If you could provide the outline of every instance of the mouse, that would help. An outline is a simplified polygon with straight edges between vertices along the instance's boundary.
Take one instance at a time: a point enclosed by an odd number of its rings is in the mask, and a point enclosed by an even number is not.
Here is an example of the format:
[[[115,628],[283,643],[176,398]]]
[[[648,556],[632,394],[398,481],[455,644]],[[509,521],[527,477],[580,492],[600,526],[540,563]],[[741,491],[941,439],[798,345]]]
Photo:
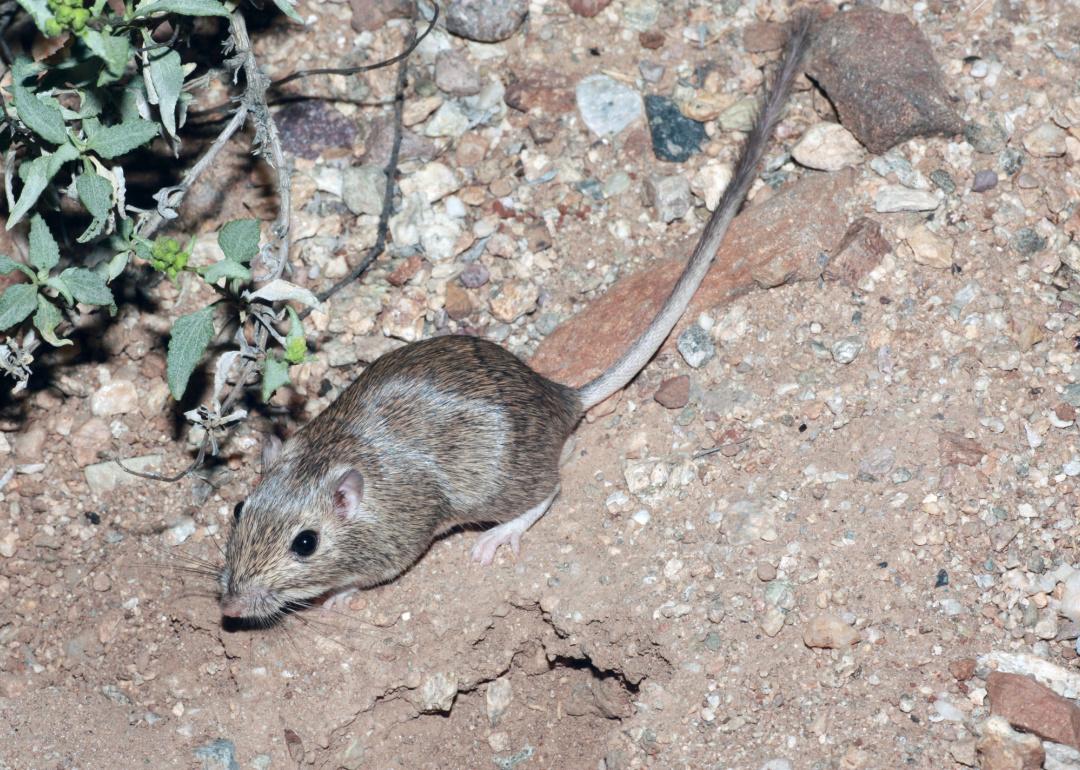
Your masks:
[[[487,566],[504,543],[517,555],[522,535],[549,510],[559,491],[559,466],[565,443],[585,413],[629,384],[657,352],[684,313],[711,264],[729,226],[745,200],[811,39],[813,15],[805,10],[794,16],[781,62],[741,148],[730,181],[671,292],[649,325],[611,366],[594,379],[576,388],[547,379],[500,345],[476,336],[446,335],[415,342],[385,354],[368,366],[330,405],[287,440],[269,439],[262,449],[262,476],[246,499],[236,507],[219,577],[221,615],[266,622],[337,593],[390,581],[416,562],[440,533],[462,524],[495,524],[479,534],[470,556]]]

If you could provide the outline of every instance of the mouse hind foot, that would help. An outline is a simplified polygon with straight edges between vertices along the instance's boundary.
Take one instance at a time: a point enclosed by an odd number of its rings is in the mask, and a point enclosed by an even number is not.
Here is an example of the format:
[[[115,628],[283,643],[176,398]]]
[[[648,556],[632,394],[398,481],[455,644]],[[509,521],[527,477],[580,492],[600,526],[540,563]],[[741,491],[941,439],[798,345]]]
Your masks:
[[[513,519],[483,532],[477,539],[471,551],[472,560],[486,566],[491,564],[500,545],[509,544],[515,556],[519,554],[521,537],[529,528],[547,512],[559,491],[558,485],[550,496],[540,503]]]

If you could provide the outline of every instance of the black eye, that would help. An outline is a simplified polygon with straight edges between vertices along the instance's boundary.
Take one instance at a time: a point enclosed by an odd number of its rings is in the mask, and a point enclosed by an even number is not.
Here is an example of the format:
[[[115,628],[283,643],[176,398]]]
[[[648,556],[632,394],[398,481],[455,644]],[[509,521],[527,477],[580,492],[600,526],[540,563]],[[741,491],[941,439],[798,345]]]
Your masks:
[[[314,553],[318,545],[319,536],[317,532],[313,530],[304,530],[295,537],[290,547],[291,550],[299,556],[306,557]]]
[[[234,520],[239,520],[243,507],[244,501],[238,501],[235,505],[233,511]]]

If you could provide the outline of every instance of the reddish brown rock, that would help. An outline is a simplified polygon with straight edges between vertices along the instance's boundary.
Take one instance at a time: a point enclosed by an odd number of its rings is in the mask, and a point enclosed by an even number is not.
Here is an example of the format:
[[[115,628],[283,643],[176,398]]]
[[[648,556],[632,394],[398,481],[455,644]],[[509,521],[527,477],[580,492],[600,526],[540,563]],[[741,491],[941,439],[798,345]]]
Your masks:
[[[971,466],[977,466],[986,452],[979,443],[960,434],[952,432],[943,432],[939,437],[939,453],[944,466],[966,465]]]
[[[568,0],[568,5],[573,12],[584,17],[593,17],[609,5],[612,0]]]
[[[1004,719],[992,716],[983,723],[982,730],[983,734],[977,745],[980,770],[1041,770],[1045,759],[1045,752],[1039,739],[1034,735],[1018,733],[1012,730]]]
[[[773,271],[792,276],[811,276],[821,252],[833,253],[848,226],[844,209],[855,174],[850,169],[832,174],[811,174],[759,205],[751,206],[735,219],[713,265],[685,315],[667,344],[701,312],[751,291],[756,286],[753,275],[765,265],[773,265]],[[530,364],[538,371],[559,382],[579,386],[611,364],[641,332],[666,298],[684,265],[685,256],[658,261],[653,266],[620,281],[582,313],[567,321],[542,341]],[[689,254],[693,245],[686,244],[672,251]],[[580,345],[580,339],[589,339],[589,345]]]
[[[419,255],[414,254],[403,260],[397,264],[387,277],[387,281],[394,286],[402,286],[414,277],[421,268],[423,261]]]
[[[972,658],[960,658],[949,663],[949,671],[957,681],[965,681],[969,679],[973,676],[976,665],[976,661]]]
[[[639,32],[639,44],[643,47],[650,50],[656,50],[663,46],[666,37],[662,31],[655,29],[650,29]]]
[[[934,59],[932,48],[922,32],[903,15],[888,13],[876,8],[861,6],[834,16],[821,27],[806,65],[806,71],[825,92],[836,108],[842,122],[872,153],[879,154],[912,137],[931,134],[956,134],[962,130],[963,124],[942,84],[945,78]]]
[[[539,70],[531,69],[524,72],[515,74],[514,79],[505,89],[504,102],[513,109],[523,112],[533,112],[550,117],[566,114],[576,109],[574,89],[568,78],[564,75],[552,70]]]
[[[452,282],[447,284],[444,304],[444,308],[450,318],[456,321],[460,321],[472,313],[473,309],[473,303],[467,291],[458,284]]]
[[[654,395],[654,399],[665,408],[672,409],[680,409],[686,406],[689,400],[690,386],[690,378],[687,374],[664,380]]]
[[[782,49],[787,39],[788,29],[787,25],[774,22],[754,22],[746,26],[743,32],[743,45],[745,50],[752,53],[772,51]]]
[[[409,0],[348,0],[352,12],[351,25],[355,32],[372,31],[379,29],[391,18],[408,18],[413,14]]]
[[[990,699],[991,713],[1001,716],[1014,726],[1052,741],[1080,749],[1080,710],[1074,702],[1061,696],[1030,678],[1019,674],[992,672],[987,679],[987,691]]]
[[[861,217],[852,223],[837,248],[837,252],[827,265],[823,273],[825,280],[838,281],[846,285],[856,285],[872,270],[879,265],[883,257],[892,250],[892,245],[882,236],[880,224],[875,220],[865,217]]]

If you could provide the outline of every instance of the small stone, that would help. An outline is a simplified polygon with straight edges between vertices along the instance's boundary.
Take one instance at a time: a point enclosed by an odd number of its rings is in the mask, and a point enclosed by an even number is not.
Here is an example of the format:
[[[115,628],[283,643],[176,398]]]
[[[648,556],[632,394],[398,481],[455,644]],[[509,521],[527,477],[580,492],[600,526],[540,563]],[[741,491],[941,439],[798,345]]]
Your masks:
[[[0,556],[7,558],[11,558],[15,553],[18,540],[18,533],[12,530],[0,537]]]
[[[236,758],[235,745],[233,741],[225,739],[218,739],[210,743],[199,747],[194,750],[195,757],[201,761],[202,770],[237,770],[240,766]]]
[[[691,195],[689,182],[681,175],[653,176],[646,180],[644,187],[644,193],[647,204],[656,210],[659,219],[666,224],[685,216],[691,207]]]
[[[860,462],[858,468],[859,479],[876,480],[884,477],[893,467],[895,460],[895,452],[889,446],[882,446],[872,449]]]
[[[749,132],[753,127],[757,112],[758,106],[757,100],[752,98],[744,98],[734,103],[718,116],[720,127],[725,131],[734,131]]]
[[[483,84],[478,73],[468,60],[465,55],[456,49],[448,49],[439,52],[435,60],[435,83],[440,90],[452,96],[471,96],[480,92]]]
[[[772,22],[754,21],[747,25],[743,31],[743,48],[750,53],[760,53],[783,49],[788,35],[788,25]]]
[[[1024,135],[1022,142],[1025,148],[1031,155],[1044,158],[1057,157],[1064,155],[1066,151],[1066,132],[1052,123],[1044,122]]]
[[[1006,176],[1011,176],[1019,172],[1023,165],[1024,159],[1024,154],[1018,148],[1012,147],[1008,147],[1000,152],[998,159],[998,167]]]
[[[1001,152],[1005,147],[1009,136],[999,124],[986,125],[975,123],[968,123],[963,130],[964,138],[976,152],[983,154],[993,154]]]
[[[382,210],[386,186],[386,180],[383,168],[370,164],[347,167],[343,173],[342,198],[349,211],[355,215],[379,215]]]
[[[274,114],[274,119],[280,136],[283,149],[288,153],[310,160],[318,158],[325,150],[351,148],[355,145],[358,131],[356,122],[322,100],[301,100],[287,104]]]
[[[794,160],[805,167],[827,171],[836,171],[859,163],[865,158],[865,151],[853,134],[841,125],[834,123],[822,122],[810,127],[792,148],[791,153]]]
[[[454,283],[448,283],[446,287],[446,291],[444,303],[444,308],[451,319],[459,321],[469,316],[473,311],[473,306],[472,301],[467,291],[460,286]]]
[[[1047,244],[1047,239],[1039,235],[1038,232],[1031,228],[1022,228],[1016,232],[1011,241],[1012,248],[1022,256],[1030,256],[1046,248]]]
[[[665,408],[672,409],[680,409],[686,406],[689,400],[690,388],[690,378],[687,374],[664,380],[654,395],[654,399]]]
[[[400,184],[403,196],[408,196],[418,192],[431,205],[461,188],[461,184],[454,172],[446,165],[436,161],[427,164],[417,171],[403,178]]]
[[[958,681],[966,681],[970,679],[974,676],[976,661],[972,658],[962,658],[952,661],[949,665],[949,670],[953,677]]]
[[[455,673],[437,672],[428,676],[416,690],[413,695],[413,703],[422,713],[450,713],[458,691],[458,678]]]
[[[415,276],[419,271],[423,264],[422,258],[418,254],[414,254],[400,261],[388,275],[387,280],[390,285],[397,287],[403,286]]]
[[[833,358],[837,363],[846,365],[855,360],[862,348],[863,342],[861,338],[857,336],[850,336],[836,340],[831,347],[831,353]]]
[[[474,41],[486,43],[500,42],[510,37],[522,24],[528,12],[529,0],[451,0],[446,11],[446,29],[452,34]]]
[[[747,545],[759,540],[775,539],[775,515],[770,511],[763,511],[751,500],[741,500],[732,505],[729,514],[725,518],[725,522],[731,522],[733,526],[725,527],[729,543],[736,546]]]
[[[825,92],[836,109],[841,121],[872,153],[879,154],[912,137],[931,134],[954,134],[962,130],[963,125],[944,86],[945,78],[934,60],[933,49],[921,30],[903,14],[894,14],[869,6],[856,6],[850,10],[835,14],[815,32],[815,42],[807,60],[806,71]]]
[[[930,180],[940,189],[949,196],[956,191],[956,184],[951,175],[943,169],[936,169],[930,173]]]
[[[982,723],[982,735],[977,744],[980,770],[1041,770],[1045,757],[1045,752],[1038,737],[1034,735],[1013,731],[1005,719],[994,715]]]
[[[466,266],[459,276],[459,280],[464,287],[472,289],[478,288],[484,285],[488,282],[490,275],[488,268],[480,262],[473,262]]]
[[[181,516],[167,527],[165,531],[167,538],[171,545],[178,545],[184,543],[196,531],[197,526],[194,520],[191,516]]]
[[[492,313],[496,319],[504,323],[512,323],[522,316],[535,310],[537,301],[539,297],[539,289],[535,284],[525,281],[516,279],[505,282],[490,299],[489,303]]]
[[[424,127],[423,135],[435,138],[441,137],[454,138],[461,136],[469,127],[470,121],[461,105],[455,101],[444,101]]]
[[[1014,371],[1019,369],[1021,361],[1021,352],[1012,341],[1007,338],[1002,337],[995,339],[983,347],[979,354],[979,360],[985,366],[1006,371]]]
[[[993,671],[987,678],[987,690],[990,701],[991,713],[1002,717],[1014,726],[1058,743],[1080,748],[1080,707],[1030,678],[1023,675]]]
[[[22,463],[36,462],[41,460],[47,436],[44,426],[36,422],[14,437],[13,448],[16,458]]]
[[[986,452],[976,441],[954,432],[943,432],[939,437],[939,452],[943,465],[948,466],[962,465],[977,466]]]
[[[496,726],[511,703],[513,694],[511,683],[507,677],[502,677],[489,683],[487,689],[485,699],[487,716],[492,727]]]
[[[425,290],[418,287],[407,287],[380,315],[379,320],[380,328],[384,335],[409,342],[417,341],[422,338],[427,310],[427,298]]]
[[[655,95],[645,96],[645,110],[647,115],[654,154],[660,160],[672,162],[684,162],[697,152],[706,136],[704,124],[683,115],[674,101],[667,97]]]
[[[576,102],[583,121],[590,131],[602,138],[620,133],[639,118],[644,110],[641,96],[637,90],[606,75],[594,74],[582,79],[575,90]]]
[[[84,468],[84,474],[88,485],[92,493],[99,496],[120,486],[128,486],[145,483],[142,478],[126,472],[116,461],[109,461],[88,466]],[[125,466],[137,471],[144,472],[155,471],[160,468],[162,459],[161,455],[149,455],[139,457],[127,458],[123,460]]]
[[[509,735],[503,731],[496,731],[488,735],[488,743],[492,750],[496,752],[504,752],[509,751],[511,745]]]
[[[776,636],[782,629],[784,625],[786,615],[783,611],[777,607],[768,607],[763,614],[760,624],[760,628],[765,635],[771,638]]]
[[[860,217],[852,223],[835,249],[833,256],[824,269],[822,276],[826,281],[836,281],[853,286],[857,284],[875,268],[880,264],[884,256],[892,251],[892,246],[882,235],[880,223],[867,217]]]
[[[836,649],[850,646],[859,640],[860,636],[858,631],[838,617],[830,615],[819,615],[812,619],[804,629],[803,640],[806,647]]]
[[[138,410],[138,393],[134,384],[126,380],[114,380],[98,388],[91,398],[91,411],[95,416],[102,417],[133,412]]]
[[[611,0],[568,0],[568,4],[571,10],[578,15],[589,18],[594,17],[610,4]]]
[[[898,230],[898,234],[910,248],[916,263],[937,269],[945,270],[950,268],[953,262],[953,253],[954,245],[952,240],[936,234],[922,223],[910,229]]]
[[[878,191],[874,200],[875,210],[881,213],[890,213],[906,211],[932,211],[940,205],[940,198],[933,193],[926,191],[914,190],[898,185],[884,185]]]
[[[305,753],[302,739],[297,732],[289,728],[285,728],[283,732],[285,745],[290,758],[298,765],[302,765]]]
[[[733,171],[732,164],[715,161],[711,161],[702,166],[695,174],[690,183],[691,191],[704,202],[706,209],[711,212],[715,210],[724,191],[730,182]]]
[[[692,324],[678,336],[677,349],[689,366],[696,369],[702,367],[715,356],[716,350],[713,342],[708,332],[703,329],[697,324]]]
[[[666,37],[662,31],[655,29],[651,29],[640,32],[638,37],[640,45],[644,48],[651,50],[656,50],[663,46]]]
[[[977,172],[974,176],[972,186],[972,192],[982,193],[996,187],[998,180],[997,173],[993,170],[985,169]]]

